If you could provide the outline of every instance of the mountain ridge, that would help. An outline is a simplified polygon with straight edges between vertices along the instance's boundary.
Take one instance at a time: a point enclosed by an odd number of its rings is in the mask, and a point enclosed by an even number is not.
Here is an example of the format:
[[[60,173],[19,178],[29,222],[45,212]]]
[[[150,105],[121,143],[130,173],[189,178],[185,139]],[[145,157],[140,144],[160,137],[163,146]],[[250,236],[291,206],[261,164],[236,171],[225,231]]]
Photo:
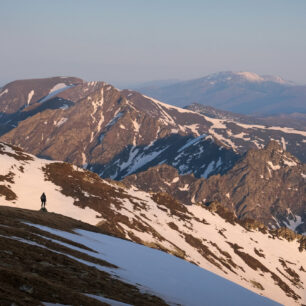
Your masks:
[[[305,197],[305,191],[306,167],[290,154],[284,151],[278,143],[272,141],[262,150],[251,150],[238,160],[236,164],[223,175],[218,174],[211,176],[207,179],[197,178],[192,175],[180,175],[172,166],[161,165],[139,173],[126,177],[123,182],[149,192],[155,192],[161,190],[174,196],[177,200],[182,199],[184,203],[191,205],[195,203],[202,205],[208,205],[213,202],[220,202],[237,215],[239,219],[250,218],[263,222],[268,227],[290,226],[301,233],[306,232]]]

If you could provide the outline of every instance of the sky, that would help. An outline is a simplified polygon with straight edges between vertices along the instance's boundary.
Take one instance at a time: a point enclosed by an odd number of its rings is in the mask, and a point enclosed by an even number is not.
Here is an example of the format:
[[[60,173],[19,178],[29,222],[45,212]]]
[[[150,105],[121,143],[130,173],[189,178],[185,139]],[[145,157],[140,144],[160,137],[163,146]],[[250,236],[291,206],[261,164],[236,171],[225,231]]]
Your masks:
[[[261,74],[276,75],[306,85],[306,0],[216,0],[212,1],[200,0],[64,0],[0,0],[0,86],[15,79],[46,77],[59,75],[64,76],[77,76],[89,81],[98,80],[121,86],[156,80],[178,79],[183,80],[201,77],[220,71],[249,71]]]

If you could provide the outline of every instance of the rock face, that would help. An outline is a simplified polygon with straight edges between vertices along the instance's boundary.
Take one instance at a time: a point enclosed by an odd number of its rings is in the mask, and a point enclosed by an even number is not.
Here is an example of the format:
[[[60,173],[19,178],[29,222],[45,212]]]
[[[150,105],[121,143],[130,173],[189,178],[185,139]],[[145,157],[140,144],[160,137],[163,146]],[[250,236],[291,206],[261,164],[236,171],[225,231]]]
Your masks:
[[[200,104],[207,105],[224,110],[241,114],[273,115],[277,114],[306,113],[305,99],[306,95],[306,86],[298,86],[279,77],[269,76],[261,76],[251,72],[235,72],[227,71],[209,75],[202,78],[180,82],[166,86],[156,86],[152,88],[139,88],[137,90],[145,94],[170,104],[183,107],[196,102]]]
[[[7,226],[0,226],[0,242],[5,245],[15,237],[19,237],[15,244],[35,239],[35,247],[31,244],[29,248],[24,247],[30,255],[40,244],[75,257],[68,260],[76,274],[67,271],[67,282],[63,284],[67,290],[71,290],[70,279],[76,276],[76,286],[80,289],[80,276],[77,271],[82,270],[99,279],[107,280],[107,276],[100,274],[89,268],[78,262],[76,258],[102,265],[91,257],[82,258],[80,252],[73,251],[50,239],[60,239],[40,231],[24,231],[32,225],[20,223],[20,219],[71,232],[72,228],[80,226],[78,222],[54,216],[53,212],[61,213],[97,225],[104,232],[168,252],[180,257],[253,291],[287,305],[305,304],[305,236],[299,235],[288,229],[270,230],[260,222],[247,219],[240,221],[231,210],[226,208],[222,203],[213,202],[207,208],[203,205],[186,205],[164,192],[148,193],[115,181],[103,180],[96,174],[66,163],[41,160],[14,147],[4,144],[0,144],[0,157],[1,169],[0,184],[15,195],[14,199],[7,198],[0,187],[1,205],[38,210],[40,206],[39,196],[43,190],[47,196],[47,212],[37,212],[41,217],[22,212],[11,221],[0,212],[1,224]],[[33,293],[21,293],[22,298],[25,294],[37,294],[31,273],[48,268],[48,264],[55,265],[60,258],[54,255],[49,263],[37,263],[33,266],[29,256],[24,259],[34,270],[29,271],[29,266],[18,260],[19,267],[30,282],[21,282],[22,292],[30,291],[33,286]],[[0,265],[11,263],[12,254],[1,253]],[[33,252],[38,262],[43,261],[40,255],[48,253],[49,249]],[[122,301],[129,302],[127,293],[121,284],[117,283],[122,293]],[[71,303],[60,295],[52,298],[52,302]],[[111,286],[108,291],[113,299],[117,299]],[[88,288],[86,273],[84,277],[84,288]],[[62,269],[57,272],[62,281]],[[78,250],[85,247],[76,244]],[[88,226],[82,229],[92,230]],[[17,247],[15,256],[19,256]],[[94,286],[89,289],[99,290]],[[10,267],[4,266],[6,272]],[[185,177],[187,184],[189,175]],[[92,252],[93,257],[98,254]],[[165,170],[164,177],[168,175]],[[51,273],[50,277],[56,276]]]
[[[211,176],[208,180],[196,178],[192,175],[179,176],[177,171],[171,167],[162,165],[141,173],[135,174],[124,179],[124,182],[144,190],[156,192],[161,191],[169,193],[177,199],[189,204],[198,203],[205,205],[215,201],[220,202],[236,214],[239,219],[253,218],[260,221],[270,227],[286,226],[301,233],[306,232],[306,214],[305,210],[306,196],[305,182],[306,178],[306,165],[287,152],[276,142],[272,141],[263,150],[251,150],[237,162],[235,166],[225,174]]]
[[[101,82],[85,82],[75,78],[52,78],[43,80],[19,81],[15,84],[14,82],[2,88],[0,94],[0,111],[3,115],[0,119],[1,140],[23,147],[27,151],[39,156],[70,162],[94,171],[103,177],[110,177],[114,179],[121,179],[126,176],[159,164],[167,164],[173,166],[182,174],[193,172],[197,177],[208,177],[214,174],[223,173],[232,167],[238,157],[251,148],[263,147],[272,138],[281,142],[286,149],[304,162],[306,158],[306,132],[287,128],[243,124],[235,121],[212,118],[190,111],[168,105],[142,95],[134,91],[125,90],[121,91],[108,84]],[[49,84],[43,92],[35,94],[38,87],[45,83]]]

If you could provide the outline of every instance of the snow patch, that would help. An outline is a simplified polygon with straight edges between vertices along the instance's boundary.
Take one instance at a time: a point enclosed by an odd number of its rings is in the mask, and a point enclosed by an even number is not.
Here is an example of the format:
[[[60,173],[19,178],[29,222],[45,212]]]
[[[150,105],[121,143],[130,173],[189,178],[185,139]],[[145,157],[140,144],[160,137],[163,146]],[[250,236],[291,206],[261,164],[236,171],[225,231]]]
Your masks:
[[[133,306],[130,304],[128,304],[111,299],[103,297],[104,296],[100,296],[91,294],[84,294],[87,296],[95,299],[99,301],[104,302],[112,306]]]
[[[28,95],[27,102],[28,106],[29,105],[34,94],[34,90],[31,90]]]
[[[275,171],[280,169],[280,165],[275,165],[270,161],[267,162],[267,163],[270,167],[271,169]]]
[[[64,105],[60,107],[60,109],[65,110],[69,108],[70,107],[66,104],[64,104]]]
[[[211,172],[215,169],[215,161],[211,161],[206,168],[204,172],[201,176],[202,177],[207,179],[207,178]]]
[[[179,177],[175,177],[172,181],[172,183],[175,183],[179,181]]]
[[[39,103],[43,103],[51,98],[64,91],[68,89],[69,88],[76,86],[74,85],[67,85],[64,83],[60,83],[56,85],[50,90],[48,95],[43,98],[39,100]]]
[[[171,304],[177,304],[194,306],[203,305],[203,300],[208,305],[214,305],[218,306],[225,305],[230,301],[232,305],[240,306],[245,305],[276,305],[277,303],[254,293],[240,286],[199,267],[169,254],[124,240],[100,234],[77,229],[75,234],[52,229],[45,226],[37,225],[31,225],[67,239],[84,245],[98,253],[94,253],[83,249],[78,250],[86,254],[103,259],[119,267],[113,273],[117,275],[122,279],[136,285],[141,286],[142,291],[154,293],[164,299]],[[87,265],[94,266],[98,269],[105,271],[107,268],[101,266],[90,262],[83,261]],[[223,294],[216,294],[216,288],[222,289]]]
[[[286,142],[284,138],[285,137],[281,137],[282,147],[283,145],[283,150],[286,151]]]
[[[204,134],[196,138],[190,140],[177,151],[178,153],[182,151],[188,147],[189,147],[197,143],[207,135]]]
[[[8,89],[6,89],[0,93],[0,97],[3,95],[8,93]]]
[[[62,118],[57,122],[55,122],[55,124],[58,128],[59,127],[65,123],[65,122],[69,119],[64,117]]]
[[[291,167],[297,166],[297,163],[295,161],[287,159],[283,159],[283,163],[288,166]]]
[[[283,221],[287,224],[287,227],[293,231],[295,231],[297,227],[301,224],[303,224],[303,222],[301,216],[295,215],[293,215],[293,219],[287,219],[287,221]]]
[[[84,209],[74,205],[74,198],[62,194],[58,187],[51,182],[45,180],[45,176],[42,169],[48,164],[53,163],[46,160],[34,158],[33,161],[22,162],[22,161],[19,162],[13,157],[5,155],[0,159],[6,158],[6,164],[8,168],[12,167],[17,169],[22,165],[24,169],[23,172],[19,172],[13,171],[17,174],[14,177],[14,183],[11,187],[12,190],[18,197],[15,204],[2,198],[1,197],[1,202],[5,205],[27,209],[38,210],[40,207],[40,196],[42,192],[45,192],[47,199],[47,206],[48,211],[58,213],[78,220],[80,219],[85,222],[95,225],[101,220],[97,217],[101,215],[94,210],[86,206]],[[75,167],[79,171],[83,171],[82,169]]]
[[[189,189],[189,184],[185,184],[184,186],[179,188],[179,190],[184,191],[188,191]]]
[[[261,77],[255,73],[247,72],[238,72],[235,74],[241,76],[245,79],[252,82],[259,82],[264,81],[264,78]]]

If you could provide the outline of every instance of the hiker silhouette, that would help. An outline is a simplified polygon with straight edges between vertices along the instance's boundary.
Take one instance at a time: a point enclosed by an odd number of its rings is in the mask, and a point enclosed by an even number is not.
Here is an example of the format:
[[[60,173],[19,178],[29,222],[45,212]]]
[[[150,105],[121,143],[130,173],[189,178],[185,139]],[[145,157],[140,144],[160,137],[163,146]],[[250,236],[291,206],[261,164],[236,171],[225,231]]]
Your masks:
[[[46,196],[44,192],[43,192],[40,198],[41,200],[41,208],[45,208],[46,202]]]

